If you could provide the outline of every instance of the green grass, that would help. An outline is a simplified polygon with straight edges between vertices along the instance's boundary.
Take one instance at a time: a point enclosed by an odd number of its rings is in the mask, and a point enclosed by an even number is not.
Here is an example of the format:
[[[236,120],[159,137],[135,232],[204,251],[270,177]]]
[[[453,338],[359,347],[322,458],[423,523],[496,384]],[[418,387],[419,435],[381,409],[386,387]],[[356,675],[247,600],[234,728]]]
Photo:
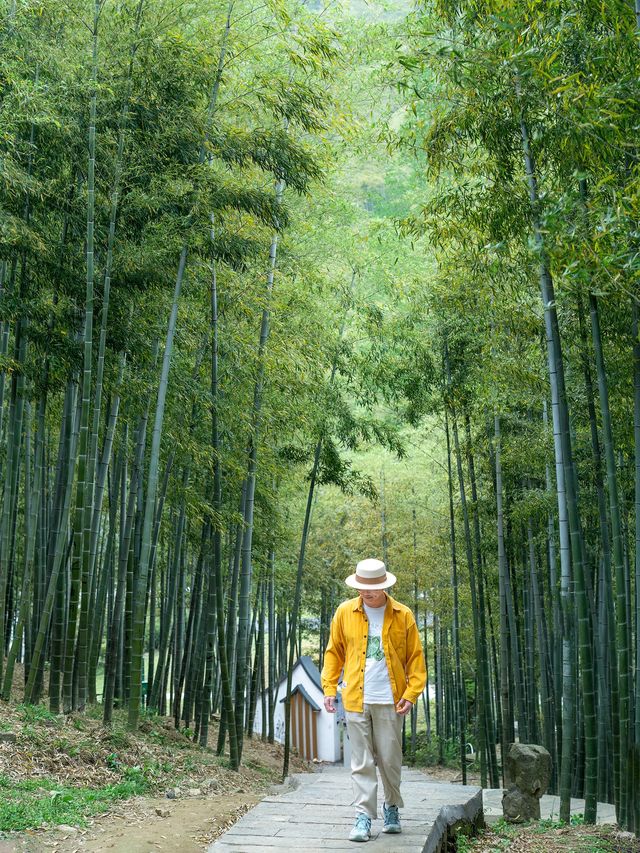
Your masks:
[[[0,775],[0,831],[20,831],[43,826],[64,824],[84,826],[88,817],[108,810],[113,802],[147,792],[148,784],[141,773],[114,784],[97,789],[61,786],[50,780],[42,779],[13,782],[7,777]]]
[[[567,825],[558,818],[550,817],[549,818],[543,819],[537,822],[537,827],[536,831],[544,832],[547,829],[556,829],[563,828]],[[570,817],[569,825],[573,826],[584,825],[584,818],[583,814],[576,813],[578,814],[571,814]]]
[[[45,723],[50,723],[60,725],[60,719],[49,711],[44,705],[40,704],[36,705],[21,704],[16,706],[16,710],[21,714],[23,722],[28,724]]]
[[[542,853],[547,850],[560,851],[567,853],[629,853],[638,849],[635,842],[622,842],[612,834],[615,828],[611,826],[585,827],[581,815],[577,816],[568,826],[556,820],[550,819],[516,825],[500,820],[472,839],[461,835],[457,837],[457,853],[503,853],[511,849],[518,840],[523,846],[518,849],[529,850],[533,853]],[[560,835],[556,830],[562,830]]]

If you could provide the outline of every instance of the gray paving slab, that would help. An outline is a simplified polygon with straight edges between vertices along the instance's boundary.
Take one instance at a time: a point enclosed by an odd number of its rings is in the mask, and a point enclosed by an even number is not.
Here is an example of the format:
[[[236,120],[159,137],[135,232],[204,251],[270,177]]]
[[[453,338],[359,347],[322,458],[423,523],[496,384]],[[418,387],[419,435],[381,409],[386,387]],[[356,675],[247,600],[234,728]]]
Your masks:
[[[297,787],[283,793],[268,796],[245,815],[210,847],[208,853],[275,853],[279,851],[301,850],[305,853],[319,853],[323,851],[354,851],[358,847],[347,839],[354,820],[350,774],[344,767],[328,766],[313,774],[297,774],[295,780]],[[382,834],[382,819],[374,820],[371,839],[367,844],[365,853],[437,853],[451,826],[461,821],[477,823],[482,817],[482,793],[480,788],[431,781],[419,771],[404,768],[402,787],[405,808],[401,809],[403,833],[395,836]],[[379,784],[379,811],[382,809],[382,784]]]

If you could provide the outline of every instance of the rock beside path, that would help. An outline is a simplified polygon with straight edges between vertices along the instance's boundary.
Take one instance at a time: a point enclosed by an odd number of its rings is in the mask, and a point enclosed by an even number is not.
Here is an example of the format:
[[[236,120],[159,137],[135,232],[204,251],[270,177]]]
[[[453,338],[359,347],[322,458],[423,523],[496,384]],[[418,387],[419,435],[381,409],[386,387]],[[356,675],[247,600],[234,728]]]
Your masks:
[[[511,745],[505,764],[506,775],[509,786],[503,797],[502,803],[505,820],[516,823],[540,819],[540,799],[545,794],[551,778],[552,763],[550,753],[541,745],[516,743]]]

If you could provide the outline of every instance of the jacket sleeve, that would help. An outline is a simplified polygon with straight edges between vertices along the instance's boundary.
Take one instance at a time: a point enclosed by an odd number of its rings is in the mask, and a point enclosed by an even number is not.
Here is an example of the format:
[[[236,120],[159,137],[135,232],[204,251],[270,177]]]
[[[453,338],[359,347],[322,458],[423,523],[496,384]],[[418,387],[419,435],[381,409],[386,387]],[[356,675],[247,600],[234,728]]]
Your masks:
[[[325,651],[321,676],[322,687],[324,696],[335,696],[337,692],[337,685],[345,662],[345,647],[341,616],[339,610],[334,616],[331,623],[329,641]]]
[[[412,614],[407,628],[406,641],[407,658],[405,666],[407,686],[402,696],[414,705],[426,686],[426,666],[420,634]]]

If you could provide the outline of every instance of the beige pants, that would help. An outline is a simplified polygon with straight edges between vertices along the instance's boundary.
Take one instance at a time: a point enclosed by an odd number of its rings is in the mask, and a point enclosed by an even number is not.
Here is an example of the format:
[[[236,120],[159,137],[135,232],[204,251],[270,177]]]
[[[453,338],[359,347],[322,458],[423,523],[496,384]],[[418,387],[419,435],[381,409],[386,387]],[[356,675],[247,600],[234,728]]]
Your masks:
[[[382,779],[386,804],[400,807],[404,805],[400,792],[402,757],[402,741],[401,737],[403,716],[397,715],[394,704],[365,704],[362,712],[345,712],[351,751],[351,774],[354,792],[354,802],[357,813],[364,813],[374,820],[377,816],[377,781],[376,764]]]

